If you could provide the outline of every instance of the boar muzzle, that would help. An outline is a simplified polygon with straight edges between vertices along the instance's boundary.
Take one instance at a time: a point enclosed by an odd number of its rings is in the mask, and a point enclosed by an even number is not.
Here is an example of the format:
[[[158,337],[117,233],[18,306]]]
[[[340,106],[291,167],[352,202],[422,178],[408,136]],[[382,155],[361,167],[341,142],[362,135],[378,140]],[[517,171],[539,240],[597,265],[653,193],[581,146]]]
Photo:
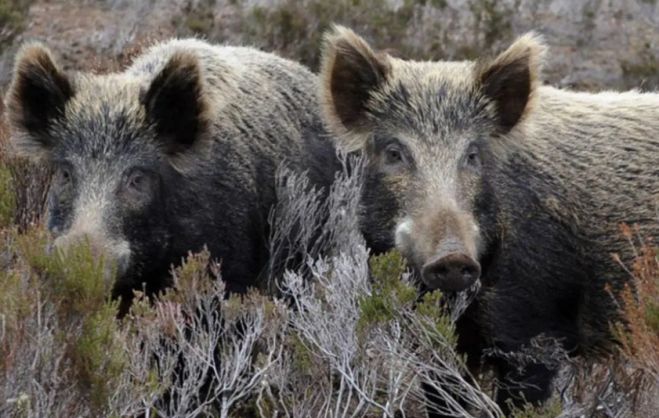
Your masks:
[[[422,279],[426,286],[433,290],[438,289],[449,292],[458,292],[469,288],[480,277],[481,269],[479,263],[467,255],[462,253],[451,253],[439,256],[426,263],[422,268]]]

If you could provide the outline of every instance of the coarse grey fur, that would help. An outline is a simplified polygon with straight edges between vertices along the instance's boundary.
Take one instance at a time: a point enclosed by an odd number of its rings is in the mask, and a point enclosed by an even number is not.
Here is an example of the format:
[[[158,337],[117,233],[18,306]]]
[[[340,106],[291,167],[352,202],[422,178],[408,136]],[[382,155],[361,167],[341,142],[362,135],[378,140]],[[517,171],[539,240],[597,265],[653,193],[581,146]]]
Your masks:
[[[93,248],[119,267],[114,286],[114,294],[129,300],[132,290],[145,284],[148,291],[155,292],[168,285],[168,270],[190,251],[199,251],[206,245],[214,258],[221,260],[223,276],[230,291],[242,292],[249,286],[261,285],[259,277],[267,259],[268,214],[275,201],[275,169],[282,163],[296,171],[308,170],[313,184],[331,180],[331,165],[333,154],[331,143],[325,140],[317,109],[316,76],[297,63],[247,47],[214,46],[194,38],[157,43],[141,55],[124,72],[98,75],[86,73],[67,74],[59,69],[50,52],[40,44],[28,44],[18,54],[13,81],[7,97],[14,144],[19,152],[41,163],[52,164],[56,172],[50,199],[49,225],[56,237],[55,245],[62,248],[87,238]]]
[[[633,255],[630,245],[618,230],[621,223],[638,224],[643,238],[659,240],[659,94],[632,92],[579,93],[542,86],[539,80],[545,46],[535,35],[525,35],[495,59],[458,62],[419,62],[402,60],[371,50],[366,42],[348,29],[337,27],[327,35],[323,57],[321,93],[326,123],[344,149],[363,151],[369,160],[363,203],[362,228],[371,247],[379,252],[398,247],[422,276],[425,287],[453,291],[467,289],[472,280],[436,281],[431,268],[445,258],[476,261],[483,285],[471,307],[458,323],[459,348],[469,354],[472,365],[480,362],[484,349],[493,348],[513,353],[541,334],[559,339],[570,352],[581,353],[606,349],[612,339],[610,323],[619,319],[619,304],[614,298],[631,277],[611,255],[617,253],[628,263]],[[500,388],[497,399],[504,410],[508,410],[507,400],[535,402],[545,400],[553,373],[540,364],[531,364],[521,371],[501,357],[492,359],[502,383],[523,382],[522,390]]]

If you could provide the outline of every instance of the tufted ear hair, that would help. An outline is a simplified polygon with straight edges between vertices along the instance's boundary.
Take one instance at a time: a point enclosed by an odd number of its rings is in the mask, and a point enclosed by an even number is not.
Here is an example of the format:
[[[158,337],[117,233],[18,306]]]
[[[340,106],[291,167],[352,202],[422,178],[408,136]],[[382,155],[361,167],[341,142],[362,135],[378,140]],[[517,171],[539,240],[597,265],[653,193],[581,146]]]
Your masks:
[[[495,103],[499,130],[501,134],[507,133],[520,122],[529,111],[539,80],[542,60],[545,52],[545,47],[540,38],[531,32],[517,39],[511,46],[492,61],[485,63],[479,63],[476,67],[476,80],[481,92]]]
[[[363,134],[369,127],[367,111],[367,104],[373,92],[385,82],[390,68],[388,55],[374,52],[366,41],[347,28],[339,26],[335,26],[325,35],[322,55],[321,74],[322,83],[321,94],[324,118],[331,130],[339,137],[343,147],[349,151],[359,149],[363,144]]]
[[[202,74],[197,57],[191,53],[177,52],[170,57],[168,61],[151,82],[148,88],[141,97],[141,101],[146,110],[147,119],[155,128],[157,139],[167,155],[172,156],[182,153],[195,144],[204,133],[208,124],[207,112],[208,106],[204,93]]]
[[[13,144],[19,153],[34,159],[45,157],[54,145],[54,139],[48,134],[53,123],[64,115],[66,103],[75,95],[72,84],[67,76],[60,70],[48,49],[40,44],[34,43],[24,46],[18,53],[15,64],[13,78],[7,94],[7,105],[9,120],[12,131]]]

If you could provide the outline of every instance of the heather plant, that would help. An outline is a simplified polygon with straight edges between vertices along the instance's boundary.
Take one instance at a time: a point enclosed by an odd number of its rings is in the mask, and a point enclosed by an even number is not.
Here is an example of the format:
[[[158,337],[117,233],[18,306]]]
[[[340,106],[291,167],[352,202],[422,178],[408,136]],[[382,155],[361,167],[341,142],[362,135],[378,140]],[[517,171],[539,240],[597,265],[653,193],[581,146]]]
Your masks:
[[[602,417],[652,416],[659,406],[659,349],[659,329],[657,325],[657,308],[659,304],[659,253],[655,243],[639,234],[638,228],[622,225],[621,232],[633,250],[634,259],[626,262],[616,257],[633,279],[632,283],[624,289],[620,298],[622,309],[624,313],[623,321],[612,324],[619,343],[615,350],[597,361],[584,362],[579,360],[567,363],[566,376],[560,386],[563,400],[563,417],[583,415]]]
[[[8,158],[8,137],[2,117],[2,104],[0,104],[0,228],[4,228],[9,227],[12,222],[16,204],[11,172],[7,164]]]
[[[266,296],[254,290],[245,295],[226,297],[220,266],[207,251],[190,255],[180,267],[172,270],[173,288],[152,298],[138,291],[128,315],[117,319],[117,302],[108,298],[111,284],[105,280],[104,260],[97,258],[85,241],[65,252],[51,250],[51,239],[39,223],[22,231],[13,221],[0,227],[0,416],[17,417],[121,416],[218,417],[252,416],[273,417],[424,417],[428,408],[444,415],[502,417],[501,411],[492,399],[488,375],[471,376],[464,357],[456,354],[455,322],[474,294],[451,298],[436,292],[419,295],[412,272],[399,252],[371,255],[358,229],[361,161],[346,161],[330,191],[313,190],[305,179],[281,168],[276,189],[281,198],[271,214],[270,252],[278,255],[295,249],[295,256],[268,269],[275,296]],[[585,414],[601,417],[650,416],[656,408],[658,371],[657,291],[659,264],[655,248],[638,238],[634,229],[624,230],[639,255],[628,271],[637,278],[636,290],[625,293],[626,323],[615,325],[621,342],[619,352],[597,363],[585,364],[569,359],[553,340],[539,338],[523,352],[519,361],[542,361],[563,369],[553,400],[543,407],[528,406],[514,413],[517,418],[574,417]],[[16,200],[14,175],[7,176],[1,201],[20,212],[21,201]],[[429,402],[424,386],[432,388],[442,402]]]
[[[482,412],[486,416],[500,416],[501,412],[487,395],[462,376],[468,373],[463,360],[454,352],[455,338],[450,311],[461,309],[462,298],[446,304],[439,293],[428,294],[419,300],[417,290],[401,256],[395,252],[374,256],[369,254],[358,227],[361,166],[363,161],[348,161],[325,201],[318,203],[319,194],[307,188],[303,177],[290,177],[279,186],[279,194],[296,197],[276,209],[270,222],[295,229],[295,245],[310,248],[304,237],[322,237],[323,252],[302,262],[299,268],[286,270],[279,288],[292,306],[289,316],[289,338],[280,362],[276,363],[256,402],[259,410],[265,417],[275,410],[284,416],[297,417],[312,416],[382,416],[393,417],[400,413],[422,417],[428,404],[420,382],[427,382],[449,401],[448,412],[460,417]],[[290,234],[280,230],[271,242],[274,249],[291,243]],[[312,217],[316,222],[301,222],[311,206],[318,208],[321,216]],[[464,398],[466,407],[452,400],[452,393],[460,393]],[[313,390],[306,385],[313,381]]]
[[[43,212],[51,175],[50,169],[46,166],[37,166],[14,154],[8,143],[8,134],[5,132],[1,112],[0,115],[0,228],[17,228],[21,231],[25,231],[31,227],[36,225]]]
[[[383,44],[396,45],[407,53],[420,53],[422,49],[428,55],[427,46],[414,45],[410,42],[403,42],[410,26],[421,21],[421,10],[425,5],[426,1],[403,0],[398,8],[391,7],[386,0],[342,1],[331,2],[312,0],[301,3],[291,0],[285,0],[271,7],[256,6],[243,12],[242,18],[247,29],[245,37],[248,41],[267,45],[289,56],[294,56],[307,65],[317,68],[318,60],[318,53],[323,33],[335,22],[345,22],[354,27],[366,26],[372,30],[373,37],[380,40]],[[368,25],[363,24],[368,21]]]
[[[8,227],[12,222],[15,204],[14,195],[11,184],[11,174],[7,167],[0,164],[0,227]]]
[[[16,261],[10,268],[3,270],[0,282],[0,317],[2,321],[0,336],[0,382],[0,415],[33,417],[56,416],[137,416],[141,414],[178,417],[217,416],[226,417],[255,392],[264,375],[281,353],[281,329],[285,322],[283,305],[254,293],[245,296],[225,299],[224,284],[214,276],[218,271],[206,252],[190,256],[187,262],[172,272],[175,285],[172,290],[153,300],[142,297],[135,302],[128,317],[117,320],[118,303],[108,299],[107,284],[102,280],[104,268],[84,243],[64,254],[43,252],[49,240],[38,230],[17,237],[14,233],[3,234],[4,243]]]
[[[18,237],[14,231],[4,231],[4,250],[14,262],[2,272],[2,309],[3,329],[0,338],[1,351],[0,372],[4,383],[0,397],[0,413],[9,416],[53,416],[102,414],[107,411],[107,400],[125,367],[122,342],[115,338],[119,326],[115,319],[116,303],[107,299],[107,288],[99,279],[103,261],[94,258],[88,246],[82,244],[69,254],[45,253],[46,236],[39,230],[34,230]]]
[[[25,20],[29,7],[32,2],[31,0],[0,0],[0,52],[9,45],[11,40],[16,36],[25,25]]]
[[[620,339],[622,352],[631,358],[636,358],[646,371],[651,374],[650,378],[655,382],[659,380],[659,353],[656,349],[659,345],[659,249],[652,245],[651,241],[645,241],[639,235],[638,230],[627,226],[622,226],[622,233],[628,239],[630,246],[634,249],[635,259],[628,271],[634,278],[635,290],[628,286],[623,293],[623,304],[626,316],[626,324],[616,324],[615,326]]]

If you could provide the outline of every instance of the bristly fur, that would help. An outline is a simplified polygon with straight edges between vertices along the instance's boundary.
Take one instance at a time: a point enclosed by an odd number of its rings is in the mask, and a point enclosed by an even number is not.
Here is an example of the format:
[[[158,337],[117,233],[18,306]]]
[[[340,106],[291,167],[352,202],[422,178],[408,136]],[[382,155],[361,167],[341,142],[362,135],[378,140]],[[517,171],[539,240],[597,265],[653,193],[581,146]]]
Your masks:
[[[206,134],[212,115],[209,104],[204,94],[204,81],[197,57],[193,54],[181,51],[173,54],[163,70],[156,76],[140,99],[146,110],[148,120],[154,124],[157,136],[161,140],[165,153],[171,156],[179,155],[189,147],[196,143],[200,135]],[[181,106],[184,102],[190,106]]]
[[[275,172],[282,163],[294,171],[307,171],[314,186],[328,186],[339,163],[319,117],[315,75],[297,63],[250,48],[213,45],[194,39],[159,42],[145,51],[123,72],[106,74],[64,73],[57,67],[51,53],[41,45],[27,46],[17,58],[16,72],[8,98],[14,145],[24,154],[54,168],[56,172],[50,195],[48,223],[56,238],[55,245],[67,245],[85,236],[111,261],[120,260],[121,273],[116,278],[114,296],[121,296],[125,313],[135,288],[156,292],[169,285],[169,269],[189,253],[207,247],[213,258],[222,261],[222,275],[230,292],[244,292],[250,286],[263,286],[261,274],[267,260],[268,215],[277,198],[275,191]]]
[[[476,87],[481,89],[486,96],[493,100],[498,107],[499,122],[503,135],[521,122],[524,115],[528,115],[533,109],[537,89],[540,83],[540,77],[541,67],[546,50],[541,38],[533,33],[529,33],[516,40],[508,49],[493,60],[481,60],[476,64],[475,73],[475,80],[481,84]],[[507,108],[500,108],[505,103]]]
[[[384,54],[376,54],[362,39],[349,29],[335,25],[332,31],[325,34],[321,67],[322,80],[321,97],[321,105],[325,110],[327,117],[327,122],[333,132],[340,132],[345,151],[350,152],[360,148],[364,139],[361,134],[367,127],[367,121],[364,115],[366,104],[370,98],[369,93],[377,88],[385,79],[389,68]],[[333,94],[334,88],[337,84],[341,86],[340,91],[345,93],[338,97]]]
[[[11,124],[18,128],[14,134],[16,149],[19,153],[33,157],[37,154],[43,156],[40,151],[47,149],[52,145],[48,141],[48,123],[58,117],[63,115],[66,103],[74,94],[72,85],[68,79],[56,65],[50,52],[40,43],[30,43],[25,45],[19,50],[14,68],[14,77],[9,89],[7,104]],[[39,92],[43,90],[50,91],[49,95],[45,97]]]
[[[416,269],[450,249],[478,259],[482,269],[482,287],[473,304],[458,323],[459,348],[469,354],[470,362],[479,363],[485,348],[514,353],[540,335],[556,338],[572,353],[590,353],[608,349],[613,339],[610,323],[619,319],[619,300],[612,299],[629,280],[629,275],[610,256],[615,252],[628,262],[634,254],[618,230],[619,223],[639,224],[642,236],[659,241],[659,94],[631,92],[578,93],[541,85],[540,76],[545,47],[535,34],[524,35],[498,57],[471,62],[425,62],[405,61],[372,51],[364,40],[345,28],[336,28],[326,37],[321,78],[324,119],[341,147],[365,153],[369,161],[362,203],[364,213],[361,227],[370,246],[376,251],[385,251],[397,245]],[[539,363],[520,368],[500,356],[485,359],[497,368],[502,383],[528,383],[518,391],[503,387],[498,392],[498,400],[505,411],[509,403],[539,402],[547,397],[554,371]],[[361,55],[345,73],[381,68],[388,69],[377,83],[343,84],[357,89],[367,100],[359,112],[365,122],[353,129],[345,124],[333,99],[343,86],[332,83],[333,66],[344,53]],[[464,162],[472,159],[478,163],[470,166]],[[394,149],[393,158],[385,152]]]

